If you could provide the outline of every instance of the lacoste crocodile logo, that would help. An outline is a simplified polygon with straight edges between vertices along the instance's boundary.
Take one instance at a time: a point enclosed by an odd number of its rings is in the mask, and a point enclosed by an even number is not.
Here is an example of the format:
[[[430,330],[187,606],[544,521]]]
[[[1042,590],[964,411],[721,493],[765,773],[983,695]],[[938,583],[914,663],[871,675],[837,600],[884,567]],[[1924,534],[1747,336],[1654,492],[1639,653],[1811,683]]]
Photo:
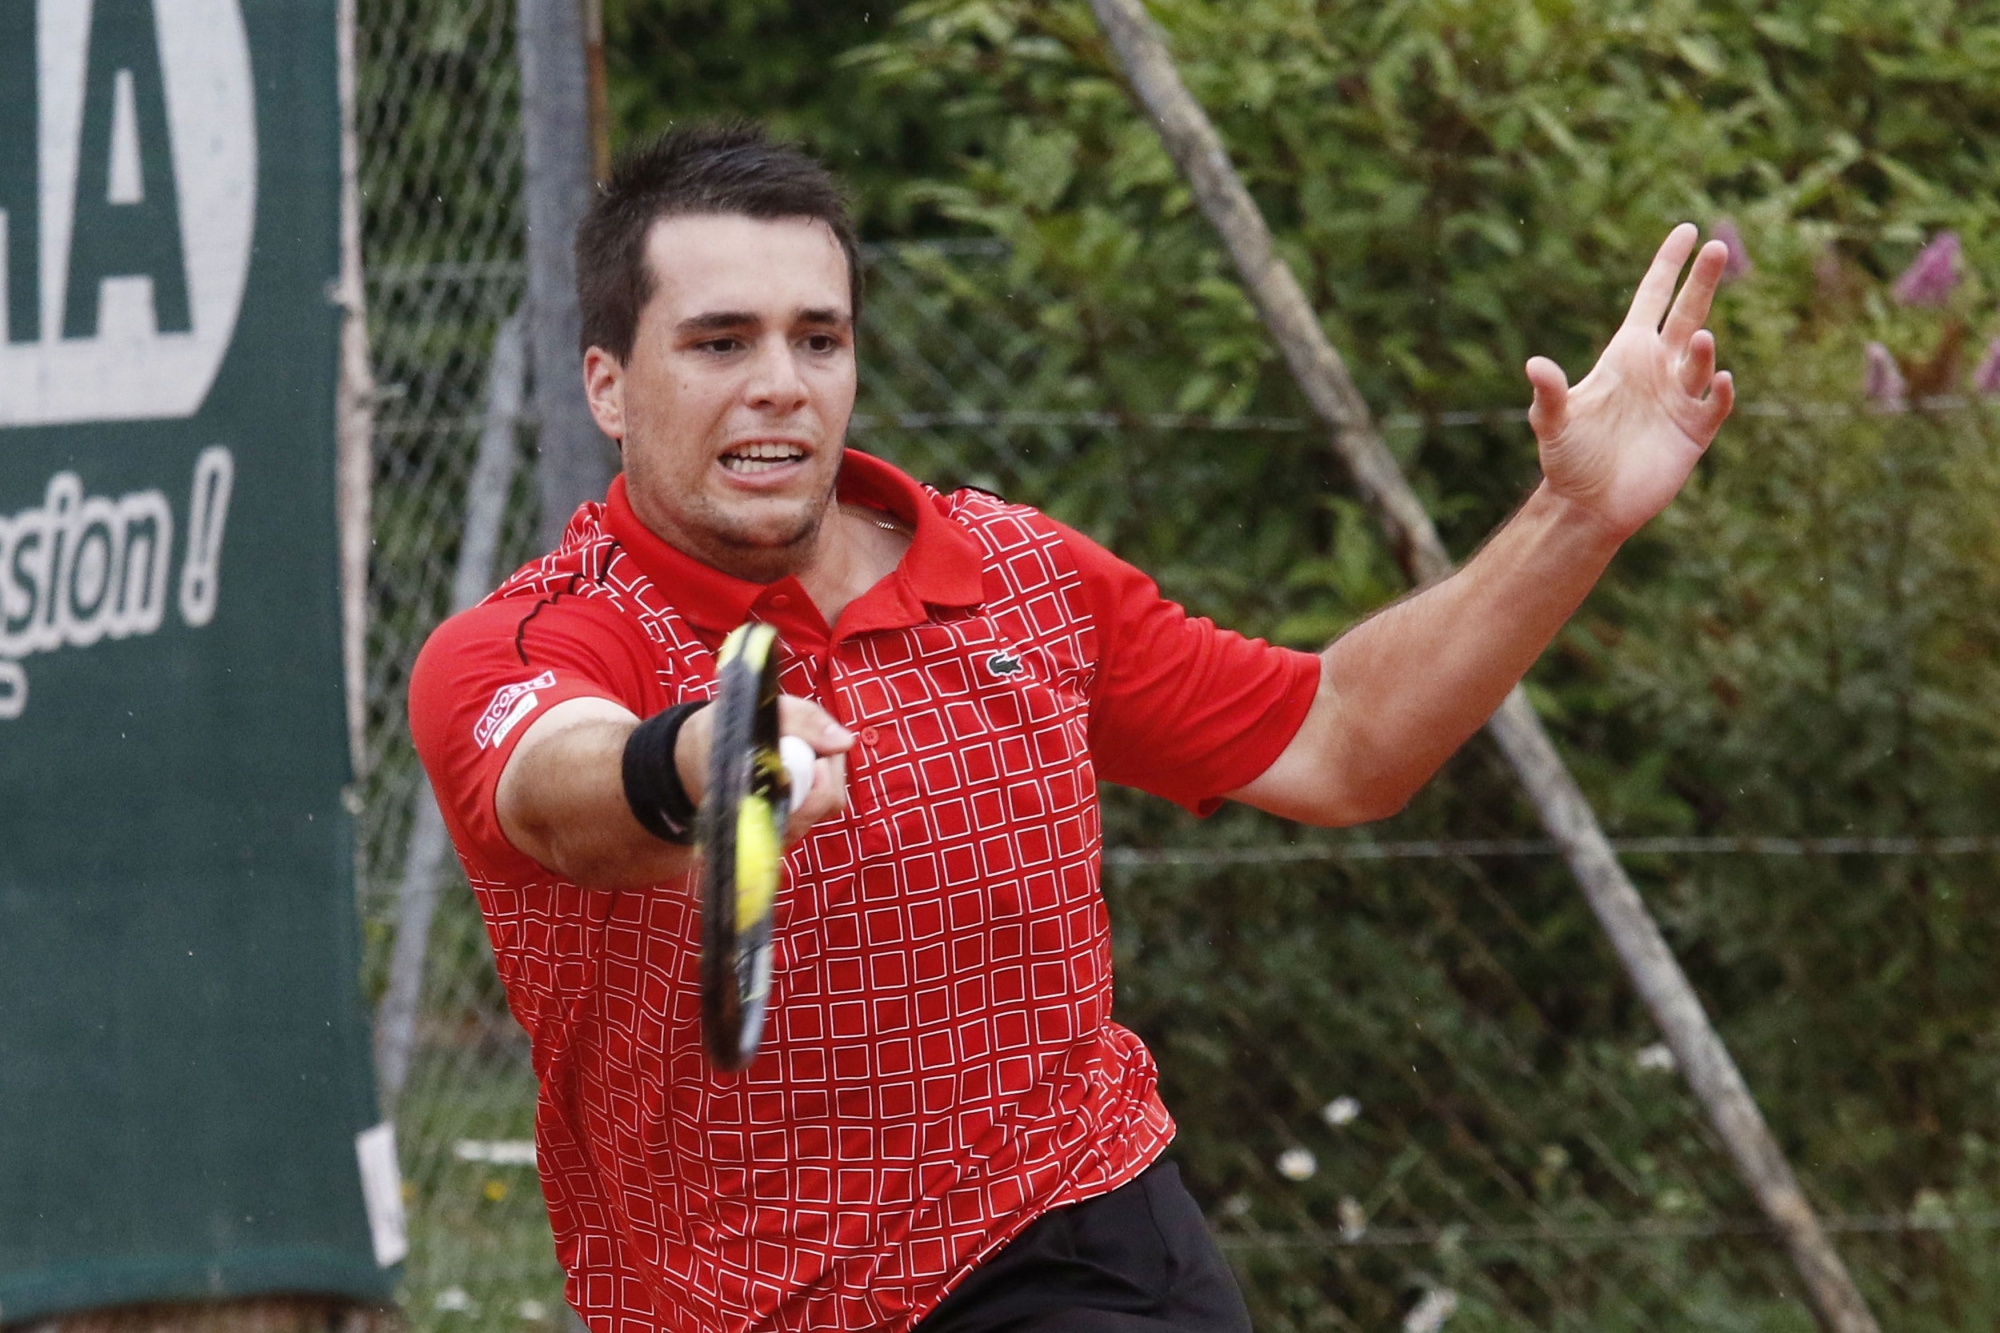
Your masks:
[[[988,670],[998,676],[1007,677],[1018,673],[1024,669],[1020,659],[1005,652],[999,652],[991,656],[986,663]]]

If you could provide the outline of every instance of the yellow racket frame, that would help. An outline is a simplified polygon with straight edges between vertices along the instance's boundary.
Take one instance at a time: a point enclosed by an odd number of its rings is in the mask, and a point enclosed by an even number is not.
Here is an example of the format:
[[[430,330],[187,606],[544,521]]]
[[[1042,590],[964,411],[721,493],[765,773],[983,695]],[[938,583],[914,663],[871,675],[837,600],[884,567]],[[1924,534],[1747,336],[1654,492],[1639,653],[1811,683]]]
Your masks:
[[[778,637],[770,626],[752,621],[729,633],[717,655],[718,680],[708,782],[698,824],[703,887],[702,1015],[705,1043],[713,1064],[726,1071],[741,1070],[753,1062],[760,1047],[771,976],[772,918],[783,877],[783,825],[790,808],[790,781],[780,753],[778,721]]]

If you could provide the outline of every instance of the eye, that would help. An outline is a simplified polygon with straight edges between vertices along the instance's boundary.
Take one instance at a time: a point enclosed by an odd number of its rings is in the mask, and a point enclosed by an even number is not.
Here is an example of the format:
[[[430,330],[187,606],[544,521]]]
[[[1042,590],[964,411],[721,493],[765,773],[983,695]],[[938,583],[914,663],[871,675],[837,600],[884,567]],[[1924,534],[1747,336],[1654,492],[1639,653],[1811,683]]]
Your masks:
[[[718,355],[731,353],[740,349],[742,345],[740,340],[733,337],[720,337],[703,341],[695,345],[696,350]]]
[[[807,350],[816,354],[824,354],[836,351],[841,345],[840,340],[832,334],[816,333],[807,336],[804,341]]]

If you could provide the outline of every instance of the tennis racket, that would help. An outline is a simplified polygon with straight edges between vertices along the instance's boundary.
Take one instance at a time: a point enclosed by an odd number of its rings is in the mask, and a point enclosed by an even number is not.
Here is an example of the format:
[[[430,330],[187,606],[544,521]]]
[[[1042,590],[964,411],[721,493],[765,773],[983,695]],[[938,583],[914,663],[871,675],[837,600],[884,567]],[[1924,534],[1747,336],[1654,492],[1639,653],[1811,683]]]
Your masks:
[[[789,815],[810,788],[816,755],[802,739],[778,734],[778,635],[769,625],[752,622],[732,631],[720,648],[708,782],[699,814],[698,839],[703,861],[702,1018],[706,1048],[714,1065],[728,1072],[743,1069],[755,1059],[761,1042],[771,974],[772,916],[783,873],[783,830]]]

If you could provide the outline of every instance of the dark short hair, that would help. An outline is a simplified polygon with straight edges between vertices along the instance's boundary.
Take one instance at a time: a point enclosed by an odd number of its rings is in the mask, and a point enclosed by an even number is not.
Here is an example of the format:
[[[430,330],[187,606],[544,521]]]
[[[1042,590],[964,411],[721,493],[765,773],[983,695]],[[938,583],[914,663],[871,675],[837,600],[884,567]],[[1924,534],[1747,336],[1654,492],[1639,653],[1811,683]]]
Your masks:
[[[736,214],[758,219],[811,219],[825,223],[839,242],[848,264],[852,313],[859,318],[862,282],[857,240],[841,187],[827,170],[800,149],[771,139],[760,125],[738,122],[678,128],[621,159],[579,226],[575,246],[583,351],[597,345],[624,362],[632,352],[640,313],[653,294],[653,275],[646,261],[646,237],[661,218],[692,214]]]

